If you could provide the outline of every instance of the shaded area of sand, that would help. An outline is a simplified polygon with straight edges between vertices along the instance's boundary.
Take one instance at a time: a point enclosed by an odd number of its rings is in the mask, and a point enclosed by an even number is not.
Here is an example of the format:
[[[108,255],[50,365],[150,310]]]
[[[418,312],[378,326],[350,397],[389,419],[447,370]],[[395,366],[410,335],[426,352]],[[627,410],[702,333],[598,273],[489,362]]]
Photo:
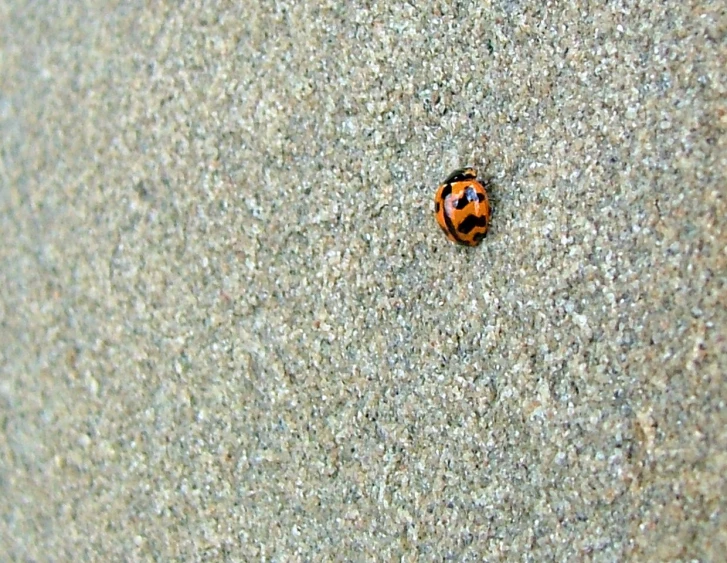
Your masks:
[[[0,493],[0,556],[4,559],[222,558],[294,560],[423,558],[541,560],[720,559],[727,548],[725,499],[727,466],[726,160],[727,20],[721,2],[536,8],[513,2],[405,5],[386,2],[290,2],[201,7],[191,4],[147,11],[93,1],[59,9],[8,1],[0,10]],[[433,189],[451,169],[472,162],[493,177],[495,208],[492,233],[478,249],[457,248],[444,239],[430,214]]]

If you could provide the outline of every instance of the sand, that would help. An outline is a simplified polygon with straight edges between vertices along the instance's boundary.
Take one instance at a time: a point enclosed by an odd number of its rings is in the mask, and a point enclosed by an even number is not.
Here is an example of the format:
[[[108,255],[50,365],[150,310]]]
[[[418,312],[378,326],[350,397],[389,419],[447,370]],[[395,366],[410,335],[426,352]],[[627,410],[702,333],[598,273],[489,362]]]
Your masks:
[[[303,2],[289,1],[238,3],[64,3],[6,2],[0,10],[0,558],[4,560],[455,561],[654,561],[721,560],[727,548],[727,59],[727,16],[722,2],[594,3],[446,2]],[[441,234],[431,214],[435,186],[454,168],[474,164],[490,181],[495,213],[487,240],[475,249],[454,246]]]

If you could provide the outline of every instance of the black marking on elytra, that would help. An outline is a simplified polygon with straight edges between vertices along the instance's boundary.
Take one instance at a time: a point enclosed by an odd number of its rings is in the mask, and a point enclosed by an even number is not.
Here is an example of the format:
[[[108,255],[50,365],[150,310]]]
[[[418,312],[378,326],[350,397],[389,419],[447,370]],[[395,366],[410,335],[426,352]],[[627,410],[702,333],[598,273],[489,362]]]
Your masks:
[[[435,214],[439,212],[440,208],[440,201],[438,200],[436,200],[434,206],[434,210]]]
[[[468,180],[477,178],[472,168],[465,168],[463,169],[458,169],[452,172],[447,178],[444,183],[450,184],[456,182]]]
[[[466,234],[470,232],[474,229],[479,227],[483,228],[487,227],[487,217],[483,215],[478,217],[477,215],[471,214],[464,219],[460,224],[458,229],[461,233]]]
[[[451,218],[445,212],[444,218],[448,233],[458,242],[463,242],[459,236],[457,230],[452,222]]]
[[[453,207],[458,210],[461,210],[467,207],[470,203],[470,201],[465,197],[460,197],[454,201],[454,203]]]
[[[471,203],[476,202],[480,202],[484,200],[484,196],[478,193],[473,186],[468,186],[464,191],[463,195],[457,199],[454,205],[455,209],[460,210],[464,209]]]
[[[452,187],[451,184],[447,184],[444,188],[442,192],[442,200],[445,201],[445,207],[443,215],[444,221],[446,225],[446,230],[450,236],[456,240],[456,241],[461,243],[462,239],[458,235],[457,230],[454,225],[450,216],[447,212],[446,205],[446,199],[451,196]]]

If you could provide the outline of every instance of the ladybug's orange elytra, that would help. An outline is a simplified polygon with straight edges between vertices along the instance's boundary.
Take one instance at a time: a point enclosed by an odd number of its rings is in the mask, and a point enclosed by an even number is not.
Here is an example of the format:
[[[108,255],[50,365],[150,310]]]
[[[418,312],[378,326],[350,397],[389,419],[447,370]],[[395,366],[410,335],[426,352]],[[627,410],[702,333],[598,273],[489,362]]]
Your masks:
[[[473,168],[464,168],[453,171],[438,188],[434,200],[434,212],[438,223],[448,238],[456,243],[468,246],[477,246],[486,235],[489,227],[491,212],[488,196],[484,186],[477,178],[477,170]]]

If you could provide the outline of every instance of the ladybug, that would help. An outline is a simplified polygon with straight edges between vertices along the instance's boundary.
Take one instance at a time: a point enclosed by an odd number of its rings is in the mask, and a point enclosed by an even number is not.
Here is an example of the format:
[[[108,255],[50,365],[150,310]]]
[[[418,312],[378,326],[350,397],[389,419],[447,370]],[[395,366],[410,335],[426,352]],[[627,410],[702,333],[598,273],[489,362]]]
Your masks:
[[[487,193],[484,186],[477,178],[477,170],[473,168],[464,168],[453,171],[438,188],[434,200],[434,212],[438,223],[448,238],[456,243],[468,246],[477,246],[485,236],[489,227],[491,211]]]

